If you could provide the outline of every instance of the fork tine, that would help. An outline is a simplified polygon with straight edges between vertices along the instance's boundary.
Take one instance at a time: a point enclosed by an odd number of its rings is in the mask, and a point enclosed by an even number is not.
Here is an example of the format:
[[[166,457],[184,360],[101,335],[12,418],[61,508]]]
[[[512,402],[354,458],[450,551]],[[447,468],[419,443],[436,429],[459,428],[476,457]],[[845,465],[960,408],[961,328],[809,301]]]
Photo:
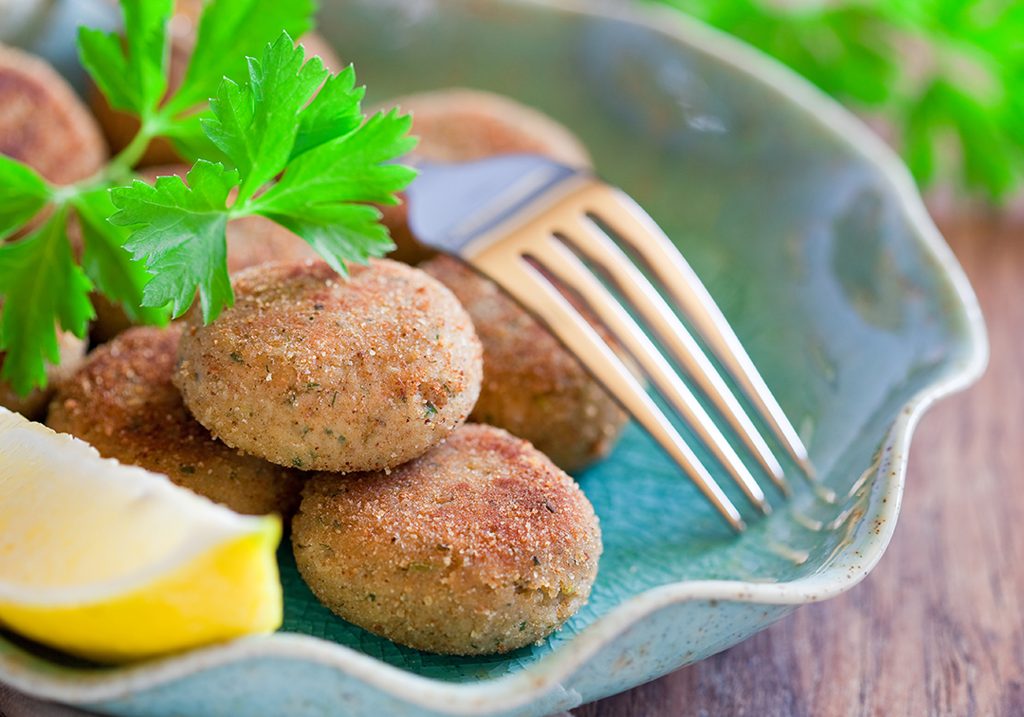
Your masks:
[[[693,324],[785,447],[787,451],[809,477],[815,477],[806,448],[712,298],[695,273],[657,224],[625,193],[610,186],[594,183],[587,193],[587,212],[607,226],[636,252],[648,265],[684,314]],[[612,213],[602,212],[601,207],[615,206],[626,211]]]
[[[532,247],[528,256],[536,261],[559,282],[582,298],[591,312],[602,322],[623,345],[665,398],[684,419],[700,440],[712,453],[755,506],[765,514],[770,513],[771,509],[762,490],[711,418],[655,346],[618,302],[578,257],[552,236],[546,244]]]
[[[493,280],[547,326],[661,446],[697,486],[729,524],[738,532],[746,527],[739,511],[633,375],[630,370],[589,324],[544,276],[521,257],[515,247],[494,245],[482,253],[467,257],[469,263]]]
[[[587,259],[597,265],[632,305],[666,347],[669,353],[701,387],[780,490],[788,494],[790,489],[782,467],[744,409],[712,363],[668,304],[619,247],[612,241],[588,218],[581,217],[571,233],[565,235],[564,239]]]

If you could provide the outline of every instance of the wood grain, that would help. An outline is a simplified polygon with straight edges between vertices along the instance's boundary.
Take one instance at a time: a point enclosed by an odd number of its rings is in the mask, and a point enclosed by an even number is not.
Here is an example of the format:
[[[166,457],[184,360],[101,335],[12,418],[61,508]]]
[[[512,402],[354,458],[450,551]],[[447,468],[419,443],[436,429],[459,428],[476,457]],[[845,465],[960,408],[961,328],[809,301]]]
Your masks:
[[[964,215],[939,223],[977,291],[988,324],[992,355],[988,372],[977,385],[938,404],[922,421],[912,444],[906,500],[891,546],[875,571],[861,585],[831,602],[803,608],[775,626],[724,653],[632,691],[574,710],[576,717],[655,717],[743,715],[800,717],[804,715],[957,715],[1024,716],[1024,434],[1024,220]]]

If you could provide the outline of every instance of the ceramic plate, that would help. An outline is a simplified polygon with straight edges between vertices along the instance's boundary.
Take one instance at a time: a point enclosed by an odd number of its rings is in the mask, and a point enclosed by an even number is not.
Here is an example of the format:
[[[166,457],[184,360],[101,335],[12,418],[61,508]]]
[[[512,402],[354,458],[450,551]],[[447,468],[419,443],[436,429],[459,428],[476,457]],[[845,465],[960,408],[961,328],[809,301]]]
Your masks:
[[[106,668],[71,662],[7,636],[0,641],[0,678],[27,692],[110,714],[325,717],[329,715],[546,715],[632,687],[729,647],[784,616],[798,605],[829,598],[860,582],[877,562],[891,536],[900,506],[910,435],[927,404],[977,378],[986,360],[984,329],[972,290],[928,217],[902,164],[856,120],[797,77],[738,43],[669,12],[603,14],[578,3],[495,0],[322,0],[321,30],[356,67],[375,101],[406,92],[457,85],[500,91],[543,109],[575,130],[592,151],[601,174],[637,198],[673,238],[707,284],[809,447],[822,478],[819,486],[800,485],[794,498],[736,538],[643,432],[631,427],[609,460],[577,476],[603,522],[605,549],[590,604],[545,643],[498,657],[452,659],[401,648],[344,622],[319,605],[300,580],[287,547],[280,556],[286,599],[284,625],[279,634],[239,641],[130,667]]]

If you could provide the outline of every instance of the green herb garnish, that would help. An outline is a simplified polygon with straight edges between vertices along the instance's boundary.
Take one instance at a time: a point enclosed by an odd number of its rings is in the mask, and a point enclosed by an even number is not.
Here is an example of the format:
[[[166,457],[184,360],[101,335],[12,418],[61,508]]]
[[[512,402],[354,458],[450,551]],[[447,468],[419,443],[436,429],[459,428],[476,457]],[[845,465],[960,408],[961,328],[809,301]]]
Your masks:
[[[168,95],[169,22],[173,0],[122,0],[125,36],[82,27],[77,45],[82,63],[112,107],[137,116],[141,126],[136,136],[98,175],[71,186],[53,186],[26,165],[0,155],[0,351],[6,351],[0,376],[22,394],[45,383],[45,364],[58,362],[57,327],[83,337],[94,313],[89,294],[95,290],[122,307],[133,321],[160,325],[188,309],[198,289],[205,321],[211,321],[233,298],[227,274],[225,227],[230,218],[260,214],[288,228],[306,240],[342,275],[347,263],[385,254],[392,246],[373,204],[391,203],[413,176],[413,170],[389,162],[411,149],[410,120],[393,112],[366,119],[352,68],[332,76],[317,57],[308,61],[291,40],[312,27],[313,0],[209,0],[199,21],[196,45],[181,85]],[[152,186],[132,180],[134,168],[152,139],[169,138],[193,166],[186,179],[162,177]],[[67,221],[74,214],[85,242],[79,258],[68,243]],[[47,219],[24,237],[9,239],[46,209]]]
[[[160,177],[153,187],[137,180],[130,187],[113,189],[111,198],[119,210],[110,220],[116,225],[137,227],[126,246],[156,275],[143,291],[143,306],[158,306],[171,302],[176,317],[189,308],[198,287],[204,320],[211,321],[233,300],[226,264],[225,230],[228,219],[260,214],[288,228],[309,242],[339,274],[346,274],[345,262],[360,262],[393,248],[386,230],[379,222],[379,211],[368,203],[395,203],[395,194],[415,176],[412,169],[388,162],[411,149],[415,141],[407,135],[412,120],[394,111],[375,115],[364,123],[360,107],[363,91],[356,88],[351,67],[332,77],[317,57],[304,63],[304,51],[285,33],[267,47],[260,60],[249,58],[249,78],[241,84],[225,78],[211,104],[213,116],[202,124],[207,136],[229,158],[235,169],[199,159],[187,176],[187,187],[180,177]]]
[[[92,285],[80,266],[76,265],[66,235],[66,210],[60,207],[41,226],[23,239],[0,247],[0,286],[4,287],[3,321],[0,343],[8,351],[4,361],[4,374],[13,378],[15,386],[24,388],[32,382],[45,380],[43,359],[56,364],[59,360],[57,337],[53,329],[55,321],[81,337],[94,313],[87,297]],[[49,326],[49,331],[40,330],[41,325]]]
[[[858,109],[881,115],[889,124],[909,166],[922,187],[941,177],[997,201],[1017,189],[1024,175],[1024,6],[1012,0],[840,0],[833,2],[775,2],[771,0],[655,0],[680,9],[738,37],[782,61],[832,95]]]

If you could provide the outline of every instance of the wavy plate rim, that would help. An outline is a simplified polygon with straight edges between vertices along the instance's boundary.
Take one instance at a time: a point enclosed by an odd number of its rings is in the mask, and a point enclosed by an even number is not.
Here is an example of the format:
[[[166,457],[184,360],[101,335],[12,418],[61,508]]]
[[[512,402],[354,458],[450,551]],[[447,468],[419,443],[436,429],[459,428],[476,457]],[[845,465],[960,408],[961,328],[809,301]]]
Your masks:
[[[12,687],[36,697],[86,706],[122,698],[219,666],[260,658],[297,659],[334,668],[400,701],[453,715],[485,715],[520,708],[565,682],[603,648],[648,615],[673,604],[701,600],[796,606],[831,599],[855,586],[868,575],[882,557],[892,537],[902,502],[910,443],[919,420],[933,402],[970,385],[983,373],[989,357],[986,330],[975,294],[954,255],[932,221],[906,167],[889,147],[858,119],[803,78],[761,52],[682,13],[660,7],[588,7],[586,0],[499,0],[505,4],[542,6],[585,16],[594,16],[640,24],[692,47],[772,88],[830,131],[839,141],[878,169],[912,227],[915,240],[936,260],[937,270],[951,285],[965,318],[967,356],[949,366],[943,376],[922,389],[903,406],[884,441],[889,448],[875,475],[884,480],[882,501],[862,521],[873,520],[879,527],[871,541],[852,542],[818,573],[778,584],[719,580],[682,581],[654,588],[632,597],[581,631],[571,642],[518,673],[469,684],[448,682],[414,674],[348,647],[323,639],[289,632],[246,638],[96,675],[46,675],[13,661],[9,655],[0,655],[0,677]],[[855,552],[855,546],[870,548]]]

